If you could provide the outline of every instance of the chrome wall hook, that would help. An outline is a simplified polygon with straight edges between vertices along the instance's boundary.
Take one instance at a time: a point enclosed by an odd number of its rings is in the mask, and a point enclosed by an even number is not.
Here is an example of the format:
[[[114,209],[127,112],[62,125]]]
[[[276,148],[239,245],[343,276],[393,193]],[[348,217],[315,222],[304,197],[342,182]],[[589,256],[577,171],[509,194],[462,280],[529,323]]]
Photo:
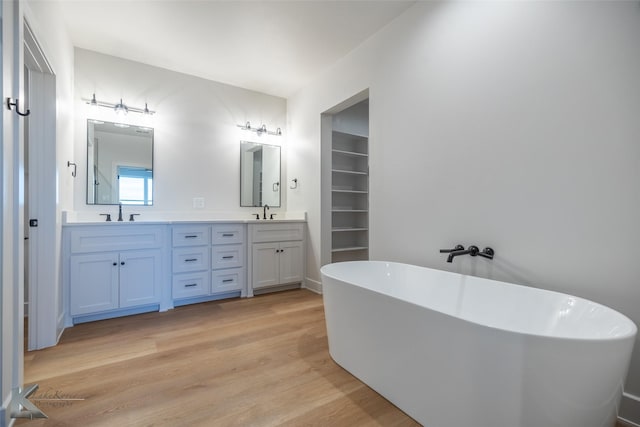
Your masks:
[[[292,185],[289,186],[290,189],[296,189],[298,186],[298,180],[299,179],[295,178],[290,181],[292,181]]]
[[[15,108],[15,112],[19,115],[24,117],[30,115],[30,109],[28,109],[23,113],[19,111],[19,99],[16,98],[14,102],[11,102],[11,98],[6,98],[6,101],[7,109],[11,110],[12,108],[10,107],[14,106]]]

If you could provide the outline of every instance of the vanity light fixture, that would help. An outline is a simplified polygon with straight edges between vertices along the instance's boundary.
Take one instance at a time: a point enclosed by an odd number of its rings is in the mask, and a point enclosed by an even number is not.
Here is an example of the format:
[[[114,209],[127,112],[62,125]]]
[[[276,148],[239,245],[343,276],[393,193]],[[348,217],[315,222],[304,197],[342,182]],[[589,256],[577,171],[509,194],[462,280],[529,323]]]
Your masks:
[[[125,115],[128,113],[128,108],[127,106],[123,104],[122,98],[121,98],[119,103],[114,106],[114,110],[116,114],[120,114]]]
[[[114,110],[118,114],[126,114],[130,112],[138,113],[148,115],[153,115],[157,111],[149,110],[146,102],[144,108],[139,108],[126,105],[121,98],[118,103],[112,103],[96,100],[95,92],[90,99],[81,98],[90,106],[98,107],[96,106],[107,108]]]
[[[270,131],[268,130],[265,124],[263,124],[259,127],[255,128],[251,127],[251,125],[249,121],[248,121],[243,125],[236,125],[243,130],[252,131],[252,132],[256,132],[259,137],[263,134],[282,136],[282,133],[281,128],[277,128],[276,132]]]

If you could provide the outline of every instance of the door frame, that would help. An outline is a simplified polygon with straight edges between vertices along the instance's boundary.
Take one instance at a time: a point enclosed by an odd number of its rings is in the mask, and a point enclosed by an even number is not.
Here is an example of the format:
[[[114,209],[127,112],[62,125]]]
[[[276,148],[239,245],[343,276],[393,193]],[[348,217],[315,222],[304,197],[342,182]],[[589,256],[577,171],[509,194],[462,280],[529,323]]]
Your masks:
[[[321,220],[320,265],[323,266],[332,262],[331,248],[332,236],[332,215],[331,211],[332,201],[331,182],[332,184],[332,144],[333,116],[353,106],[370,98],[369,93],[369,89],[367,88],[350,97],[321,113],[320,117],[321,133],[320,161],[321,165]],[[319,291],[321,291],[321,285]]]
[[[32,113],[25,123],[25,149],[28,153],[28,190],[25,216],[38,220],[38,227],[29,227],[29,236],[28,252],[25,256],[28,274],[28,350],[34,350],[56,345],[58,338],[58,306],[61,302],[57,290],[57,261],[53,255],[56,243],[57,201],[55,186],[56,177],[56,75],[26,19],[24,23],[24,56],[25,84],[29,90],[28,96]]]

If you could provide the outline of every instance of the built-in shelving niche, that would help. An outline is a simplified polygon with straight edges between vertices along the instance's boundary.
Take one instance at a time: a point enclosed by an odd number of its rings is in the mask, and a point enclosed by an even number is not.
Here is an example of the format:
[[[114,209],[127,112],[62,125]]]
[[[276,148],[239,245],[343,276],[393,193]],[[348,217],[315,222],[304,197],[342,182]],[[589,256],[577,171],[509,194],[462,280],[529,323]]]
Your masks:
[[[331,142],[330,183],[331,192],[330,203],[331,262],[369,259],[369,166],[368,111],[368,99],[332,115]]]

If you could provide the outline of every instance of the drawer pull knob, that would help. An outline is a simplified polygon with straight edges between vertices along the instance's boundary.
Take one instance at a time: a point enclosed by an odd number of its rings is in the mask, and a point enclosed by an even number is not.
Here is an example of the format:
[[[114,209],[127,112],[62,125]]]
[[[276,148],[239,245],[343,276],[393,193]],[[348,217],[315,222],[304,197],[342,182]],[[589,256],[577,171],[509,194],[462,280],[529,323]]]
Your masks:
[[[113,262],[113,266],[117,266],[117,262]]]
[[[221,258],[226,259],[232,259],[235,257],[231,255],[227,255],[229,256],[224,256]]]
[[[229,283],[234,281],[234,279],[225,279],[221,282],[225,283]]]
[[[235,235],[232,233],[223,233],[222,236],[225,237],[232,237]]]
[[[190,259],[185,259],[185,262],[194,262],[198,260],[197,258],[188,258]]]
[[[185,287],[193,287],[197,286],[197,283],[193,283],[189,284],[186,284]]]
[[[123,261],[119,264],[124,265],[125,265],[125,262]]]
[[[185,235],[185,238],[190,239],[199,237],[196,235]]]

